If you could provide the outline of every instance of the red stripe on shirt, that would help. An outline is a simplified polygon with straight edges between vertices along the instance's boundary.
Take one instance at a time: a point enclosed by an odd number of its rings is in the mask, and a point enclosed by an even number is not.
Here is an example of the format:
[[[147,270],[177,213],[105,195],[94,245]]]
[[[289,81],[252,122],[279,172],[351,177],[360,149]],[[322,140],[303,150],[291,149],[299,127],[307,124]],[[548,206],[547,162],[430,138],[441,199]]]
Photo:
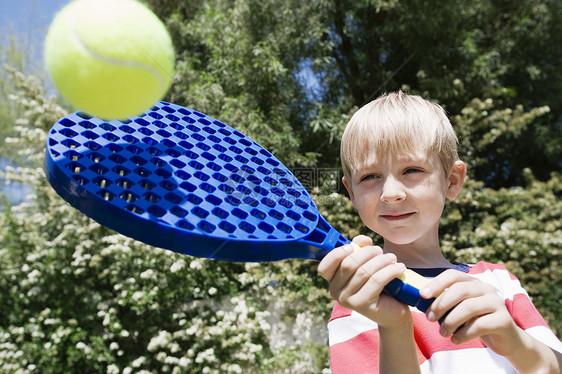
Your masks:
[[[549,327],[547,323],[528,297],[524,294],[519,293],[514,295],[513,300],[506,299],[505,302],[507,309],[518,326],[525,330],[532,327],[539,326]]]
[[[336,344],[330,347],[330,354],[332,365],[332,371],[339,374],[364,373],[378,373],[379,361],[378,352],[379,330],[373,329],[357,335],[348,341]]]
[[[351,316],[352,312],[352,310],[343,307],[337,302],[335,302],[334,305],[331,316],[329,321],[339,318]]]
[[[470,266],[469,274],[478,274],[483,273],[488,270],[492,271],[497,270],[507,271],[509,275],[512,280],[517,280],[517,278],[510,272],[507,269],[503,264],[498,263],[496,264],[481,261],[476,264]]]
[[[417,313],[412,313],[412,316],[414,324],[414,338],[421,353],[425,359],[423,360],[420,359],[420,364],[427,359],[428,359],[435,353],[443,351],[451,351],[474,348],[485,348],[485,346],[480,339],[473,339],[465,343],[457,345],[452,343],[450,337],[446,338],[440,335],[439,330],[440,327],[438,322],[432,322],[428,321],[425,314]]]

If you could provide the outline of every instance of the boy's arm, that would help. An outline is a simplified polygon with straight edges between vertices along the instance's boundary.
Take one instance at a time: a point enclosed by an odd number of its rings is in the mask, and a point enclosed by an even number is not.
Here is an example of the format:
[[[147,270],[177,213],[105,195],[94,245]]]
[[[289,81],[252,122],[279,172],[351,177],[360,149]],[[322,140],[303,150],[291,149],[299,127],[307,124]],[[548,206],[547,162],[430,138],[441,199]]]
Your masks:
[[[516,324],[508,310],[503,299],[498,296],[494,287],[466,274],[456,271],[446,271],[431,281],[420,293],[425,298],[437,297],[426,313],[429,321],[436,321],[443,318],[440,330],[442,336],[451,336],[451,341],[455,344],[461,344],[475,338],[480,338],[485,345],[496,353],[505,357],[517,371],[523,374],[528,373],[562,373],[562,359],[560,354],[534,338],[523,330]]]
[[[519,373],[523,374],[528,373],[562,373],[562,353],[558,352],[537,340],[520,328],[516,327],[519,336],[517,339],[520,343],[519,347],[511,353],[505,356]]]
[[[405,265],[397,263],[395,255],[383,254],[381,247],[369,246],[373,243],[364,236],[353,240],[363,248],[354,251],[352,246],[339,247],[328,253],[318,266],[319,274],[329,282],[331,294],[343,307],[357,311],[378,324],[380,343],[379,361],[381,373],[420,373],[419,364],[413,336],[413,324],[411,314],[408,306],[399,302],[392,297],[382,293],[384,286],[393,279],[402,275],[405,270]]]
[[[392,328],[379,327],[380,365],[379,369],[380,373],[402,373],[406,374],[413,373],[417,374],[421,373],[414,341],[413,330],[413,325],[406,323],[401,326]]]

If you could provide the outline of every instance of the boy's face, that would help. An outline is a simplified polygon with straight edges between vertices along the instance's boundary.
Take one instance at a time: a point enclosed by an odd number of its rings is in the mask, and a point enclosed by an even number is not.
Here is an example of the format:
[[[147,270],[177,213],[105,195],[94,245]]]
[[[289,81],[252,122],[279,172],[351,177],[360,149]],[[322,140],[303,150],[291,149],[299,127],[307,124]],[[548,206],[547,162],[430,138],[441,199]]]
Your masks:
[[[380,235],[387,241],[399,245],[414,243],[423,244],[424,240],[433,241],[437,238],[439,222],[446,199],[452,199],[460,192],[466,171],[463,163],[459,160],[454,165],[450,176],[447,176],[437,155],[418,150],[409,154],[392,155],[371,159],[355,171],[348,181],[344,176],[344,183],[354,204],[366,226]]]

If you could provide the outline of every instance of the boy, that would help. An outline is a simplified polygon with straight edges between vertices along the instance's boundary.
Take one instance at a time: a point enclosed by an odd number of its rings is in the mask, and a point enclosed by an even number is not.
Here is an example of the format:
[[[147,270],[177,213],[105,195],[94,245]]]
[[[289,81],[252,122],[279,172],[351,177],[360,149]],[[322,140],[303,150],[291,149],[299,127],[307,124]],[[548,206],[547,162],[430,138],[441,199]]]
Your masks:
[[[472,266],[449,262],[441,253],[438,234],[439,222],[446,200],[455,198],[461,190],[466,174],[465,164],[458,158],[456,136],[443,108],[419,97],[398,92],[381,97],[363,107],[352,117],[342,137],[341,156],[344,173],[343,182],[355,207],[366,226],[384,238],[383,248],[374,246],[369,238],[360,235],[353,240],[363,248],[354,250],[350,245],[334,249],[319,263],[318,272],[329,282],[331,294],[336,300],[329,326],[332,370],[336,373],[560,373],[562,368],[562,344],[551,331],[516,278],[501,265],[480,262]],[[431,280],[420,292],[423,298],[437,297],[425,315],[382,293],[383,286],[404,272],[406,266]]]

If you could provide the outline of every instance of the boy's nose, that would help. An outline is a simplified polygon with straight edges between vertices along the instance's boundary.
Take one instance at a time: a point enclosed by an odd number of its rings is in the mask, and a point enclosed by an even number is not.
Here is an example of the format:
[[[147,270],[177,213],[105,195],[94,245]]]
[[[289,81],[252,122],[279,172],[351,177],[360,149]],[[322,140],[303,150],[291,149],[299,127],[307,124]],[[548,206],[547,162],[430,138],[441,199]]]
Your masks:
[[[405,200],[406,196],[403,186],[399,181],[392,177],[387,177],[384,182],[381,196],[380,200],[387,204],[399,202]]]

